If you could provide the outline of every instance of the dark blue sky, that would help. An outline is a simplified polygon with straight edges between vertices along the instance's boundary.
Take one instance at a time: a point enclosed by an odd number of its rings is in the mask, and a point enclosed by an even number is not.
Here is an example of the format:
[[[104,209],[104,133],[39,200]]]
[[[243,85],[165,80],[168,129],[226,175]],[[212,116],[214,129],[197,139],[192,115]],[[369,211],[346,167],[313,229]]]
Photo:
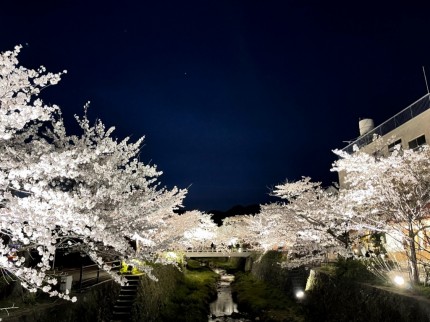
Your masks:
[[[343,141],[358,137],[358,117],[372,117],[377,125],[427,93],[421,67],[426,66],[430,74],[430,5],[395,5],[390,1],[380,1],[367,5],[363,2],[339,1],[253,1],[249,0],[209,1],[83,1],[77,0],[21,1],[17,0],[0,10],[0,51],[10,50],[16,44],[27,44],[19,59],[24,65],[34,67],[43,64],[51,71],[69,70],[59,85],[45,90],[44,99],[61,106],[68,124],[73,127],[73,113],[81,114],[86,101],[91,100],[90,116],[116,126],[118,138],[146,136],[145,146],[142,150],[141,160],[156,164],[164,173],[160,180],[166,186],[190,187],[185,204],[188,208],[225,210],[236,204],[266,203],[270,187],[287,179],[294,180],[306,175],[327,185],[337,177],[329,171],[334,158],[331,150],[345,146]]]

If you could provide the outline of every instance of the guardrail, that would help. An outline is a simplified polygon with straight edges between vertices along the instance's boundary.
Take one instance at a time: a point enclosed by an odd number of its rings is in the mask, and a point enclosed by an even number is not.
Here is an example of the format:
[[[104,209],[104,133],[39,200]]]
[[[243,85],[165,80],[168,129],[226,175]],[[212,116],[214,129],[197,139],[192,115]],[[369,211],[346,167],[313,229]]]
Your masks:
[[[430,108],[430,94],[426,94],[426,95],[416,101],[384,122],[377,126],[373,129],[356,139],[345,147],[342,150],[348,153],[353,153],[353,148],[355,144],[360,148],[367,145],[373,141],[374,135],[382,136],[386,134],[410,120]]]
[[[189,248],[186,250],[181,250],[185,252],[185,253],[190,252],[194,252],[192,253],[199,252],[211,252],[215,253],[219,252],[223,253],[230,252],[250,252],[250,250],[243,248],[239,247],[239,248],[234,247],[230,248],[213,248],[209,247],[207,248]]]
[[[198,250],[188,250],[184,252],[185,257],[191,258],[192,257],[247,257],[251,255],[251,252],[246,250],[220,250],[200,249]]]
[[[76,290],[80,291],[84,289],[95,285],[101,282],[111,279],[111,276],[105,271],[99,268],[98,264],[92,264],[90,265],[82,265],[79,267],[57,271],[55,275],[60,278],[66,276],[72,276],[72,288]],[[118,270],[119,271],[121,267],[121,261],[113,261],[111,262],[106,262],[106,264],[112,265],[114,271]]]

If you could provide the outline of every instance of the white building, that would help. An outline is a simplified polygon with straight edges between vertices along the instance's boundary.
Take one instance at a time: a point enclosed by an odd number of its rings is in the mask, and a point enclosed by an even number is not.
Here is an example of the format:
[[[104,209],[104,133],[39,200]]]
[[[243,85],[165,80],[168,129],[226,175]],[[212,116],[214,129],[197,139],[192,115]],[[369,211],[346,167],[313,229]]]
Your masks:
[[[360,136],[342,150],[350,153],[354,153],[354,146],[357,146],[361,151],[381,157],[389,155],[393,150],[395,146],[400,144],[402,149],[417,149],[419,146],[430,143],[430,94],[427,94],[381,124],[375,127],[373,125],[373,120],[369,119],[364,119],[359,121],[360,132]],[[403,253],[404,247],[401,242],[401,237],[393,238],[389,233],[386,237],[386,250],[390,253]],[[429,246],[423,244],[424,237],[422,236],[416,240],[419,245],[418,251]],[[339,172],[339,183],[341,187],[345,187],[343,180],[344,174]],[[425,258],[429,254],[425,252]],[[375,137],[380,138],[375,141]]]
[[[427,94],[395,115],[376,127],[373,127],[373,121],[370,119],[364,119],[359,121],[360,131],[360,136],[342,150],[352,153],[354,144],[363,151],[369,153],[386,155],[393,150],[394,146],[398,144],[404,149],[416,148],[430,141],[430,94]],[[376,142],[373,140],[376,135],[382,138]]]

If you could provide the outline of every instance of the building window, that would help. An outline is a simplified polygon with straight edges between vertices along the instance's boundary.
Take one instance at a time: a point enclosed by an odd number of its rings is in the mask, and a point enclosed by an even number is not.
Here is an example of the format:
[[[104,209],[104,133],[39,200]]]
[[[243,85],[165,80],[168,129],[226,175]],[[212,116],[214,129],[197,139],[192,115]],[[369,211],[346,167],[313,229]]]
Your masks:
[[[400,145],[401,148],[401,139],[399,139],[394,142],[388,145],[388,152],[391,153],[394,151],[394,147],[398,145]]]
[[[426,143],[425,135],[420,136],[412,140],[408,143],[410,149],[416,149],[423,145],[427,144]]]

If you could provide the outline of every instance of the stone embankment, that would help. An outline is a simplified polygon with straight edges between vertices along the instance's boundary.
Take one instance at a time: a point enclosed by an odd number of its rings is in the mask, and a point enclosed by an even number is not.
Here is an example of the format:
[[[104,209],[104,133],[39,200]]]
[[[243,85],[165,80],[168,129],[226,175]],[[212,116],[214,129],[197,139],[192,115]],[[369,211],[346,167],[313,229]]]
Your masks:
[[[282,269],[279,263],[285,260],[282,253],[274,252],[269,252],[260,259],[255,258],[251,272],[255,277],[276,287],[293,296],[298,288],[306,289],[305,297],[301,302],[306,315],[306,321],[312,322],[349,321],[363,322],[390,321],[415,322],[430,322],[430,299],[415,295],[412,291],[402,290],[394,287],[387,287],[355,282],[346,278],[338,278],[318,269],[302,269],[288,270]]]

